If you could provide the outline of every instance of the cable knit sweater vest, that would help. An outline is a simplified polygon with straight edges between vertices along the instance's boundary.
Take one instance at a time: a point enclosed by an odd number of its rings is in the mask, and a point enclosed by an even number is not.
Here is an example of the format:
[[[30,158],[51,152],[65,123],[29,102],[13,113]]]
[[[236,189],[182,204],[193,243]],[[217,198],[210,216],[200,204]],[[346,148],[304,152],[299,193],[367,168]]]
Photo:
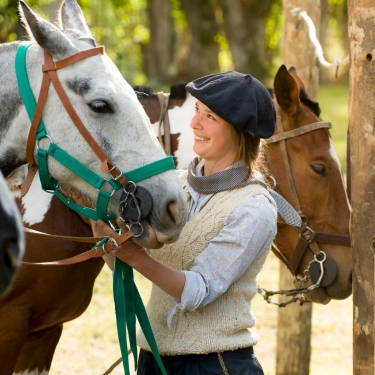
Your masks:
[[[227,291],[214,301],[193,311],[177,309],[172,321],[170,329],[167,324],[168,317],[175,304],[175,300],[153,284],[150,299],[147,308],[148,314],[160,353],[162,355],[201,354],[231,350],[253,346],[258,342],[258,336],[247,329],[255,325],[255,317],[251,310],[251,300],[257,292],[257,284],[256,277],[262,268],[268,252],[256,259],[242,276],[229,287]],[[189,270],[193,265],[194,260],[207,246],[209,241],[216,236],[223,227],[225,220],[240,202],[252,195],[263,194],[275,205],[274,201],[265,188],[259,185],[249,185],[238,189],[216,193],[201,211],[194,216],[185,226],[178,241],[172,244],[165,245],[160,249],[152,251],[152,257],[166,265],[177,270]],[[139,346],[143,349],[151,351],[142,332],[139,332],[137,337]],[[179,177],[183,183],[186,178],[186,173]]]

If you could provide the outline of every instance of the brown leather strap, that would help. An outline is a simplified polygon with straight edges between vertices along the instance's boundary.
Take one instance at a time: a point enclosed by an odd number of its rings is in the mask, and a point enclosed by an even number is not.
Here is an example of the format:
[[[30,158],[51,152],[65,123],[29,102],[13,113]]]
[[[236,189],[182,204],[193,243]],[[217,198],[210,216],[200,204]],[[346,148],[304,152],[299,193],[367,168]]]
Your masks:
[[[28,191],[35,176],[38,169],[36,165],[30,165],[29,163],[28,168],[28,173],[25,179],[22,184],[21,189],[21,197],[24,197]]]
[[[55,70],[49,70],[48,73],[54,87],[60,99],[66,110],[76,127],[79,131],[85,140],[96,154],[102,162],[109,159],[105,153],[100,147],[81,121],[78,115],[73,107],[60,82],[58,78],[57,74]],[[46,61],[52,62],[53,63],[51,54],[45,53],[46,57]]]
[[[111,160],[107,159],[108,160],[103,161],[101,165],[101,168],[103,172],[111,174],[112,178],[117,181],[123,186],[126,187],[129,183],[128,179],[124,176],[121,170],[117,168]]]
[[[121,235],[116,239],[117,245],[111,240],[104,245],[100,247],[95,248],[85,252],[69,258],[57,261],[32,263],[30,262],[22,262],[22,264],[35,265],[50,265],[54,266],[63,265],[69,265],[79,263],[85,261],[89,259],[102,257],[102,256],[107,254],[114,250],[119,246],[134,236],[134,232],[131,230]]]
[[[72,64],[87,58],[90,57],[100,54],[104,54],[104,46],[99,46],[101,47],[97,47],[82,51],[78,53],[58,61],[54,62],[43,65],[42,69],[44,73],[45,72],[51,70],[58,70]]]
[[[330,129],[332,126],[330,122],[315,122],[317,123],[312,123],[290,131],[284,132],[279,133],[265,140],[266,143],[272,143],[291,138],[299,136],[318,129],[325,128]]]
[[[327,243],[345,246],[351,246],[350,236],[333,234],[318,232],[313,231],[304,224],[302,227],[297,229],[300,234],[299,242],[298,243],[289,262],[288,268],[289,268],[293,275],[296,275],[297,269],[307,248],[310,247],[314,254],[318,255],[320,254],[320,250],[317,243]]]
[[[21,197],[24,197],[28,191],[35,176],[37,171],[37,166],[34,157],[35,140],[38,129],[42,116],[44,107],[47,97],[50,81],[48,75],[44,72],[38,100],[36,108],[29,132],[26,149],[26,158],[28,162],[28,173],[22,185],[21,192]]]
[[[24,227],[24,232],[28,233],[29,234],[43,236],[50,238],[54,238],[60,240],[70,241],[88,243],[92,243],[94,244],[102,240],[105,237],[78,237],[68,236],[54,235],[34,230],[33,229]]]
[[[29,165],[36,165],[33,154],[34,152],[35,140],[38,129],[42,116],[44,107],[47,97],[50,82],[49,78],[47,74],[43,74],[43,77],[40,91],[37,104],[34,115],[31,125],[29,133],[28,138],[26,149],[26,157]]]
[[[309,245],[309,241],[308,241],[302,237],[300,237],[299,241],[289,261],[289,263],[288,267],[292,274],[295,275],[297,274],[297,270],[299,265],[306,250]]]

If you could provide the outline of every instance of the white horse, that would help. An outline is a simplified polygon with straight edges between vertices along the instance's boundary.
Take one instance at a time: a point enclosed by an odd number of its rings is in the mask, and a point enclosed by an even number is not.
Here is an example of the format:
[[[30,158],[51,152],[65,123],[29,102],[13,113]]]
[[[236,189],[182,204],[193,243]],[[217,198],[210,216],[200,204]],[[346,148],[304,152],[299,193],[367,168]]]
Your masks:
[[[80,60],[57,71],[57,75],[73,107],[92,138],[121,172],[126,172],[164,158],[165,154],[155,138],[148,118],[138,101],[135,93],[106,54],[102,53]],[[54,61],[61,60],[85,50],[95,47],[96,43],[75,0],[65,0],[62,5],[58,19],[58,27],[48,22],[36,14],[21,1],[20,11],[22,20],[33,42],[26,55],[27,74],[34,97],[38,99],[43,75],[42,69],[45,51],[52,55]],[[17,87],[17,80],[14,67],[15,56],[20,43],[16,42],[0,46],[0,60],[2,68],[0,72],[0,169],[6,176],[18,167],[26,162],[26,145],[30,128],[30,120]],[[143,220],[144,234],[135,240],[141,245],[156,248],[167,242],[171,242],[177,239],[185,221],[186,205],[181,188],[174,171],[167,171],[138,183],[150,192],[153,200],[153,209],[147,220]],[[64,107],[54,88],[50,85],[43,113],[43,119],[48,135],[35,143],[34,158],[38,164],[36,151],[38,147],[45,149],[53,142],[101,178],[111,180],[111,175],[100,169],[101,161],[74,124]],[[62,165],[52,157],[48,157],[49,174],[63,185],[67,183],[71,185],[92,202],[96,201],[99,190]],[[117,216],[122,188],[113,192],[108,207],[109,213]],[[102,189],[111,193],[114,188],[105,182]]]
[[[24,238],[23,227],[21,217],[17,207],[9,191],[2,174],[0,172],[0,296],[4,295],[7,291],[16,275],[16,271],[18,270],[20,260],[22,259],[24,251]]]

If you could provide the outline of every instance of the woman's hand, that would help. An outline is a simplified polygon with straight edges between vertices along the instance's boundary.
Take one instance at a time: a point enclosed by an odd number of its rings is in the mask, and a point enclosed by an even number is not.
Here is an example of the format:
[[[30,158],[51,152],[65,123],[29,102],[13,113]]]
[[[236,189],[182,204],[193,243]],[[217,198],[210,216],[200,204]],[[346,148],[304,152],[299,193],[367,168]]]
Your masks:
[[[119,246],[108,255],[103,256],[103,258],[112,270],[114,267],[114,255],[118,258],[129,265],[174,298],[179,301],[181,300],[181,296],[185,285],[185,275],[178,271],[168,267],[150,257],[144,249],[136,244],[130,239]],[[100,220],[92,225],[93,231],[95,236],[107,236],[116,239],[120,236],[112,228]],[[117,219],[116,222],[123,233],[127,232],[128,229],[121,219]]]
[[[124,243],[120,245],[114,250],[110,254],[103,256],[104,259],[111,269],[113,269],[113,256],[115,256],[124,262],[135,268],[136,264],[144,255],[144,249],[136,244],[131,240],[129,240]],[[97,223],[95,230],[96,234],[102,236],[107,236],[116,240],[120,235],[115,231],[111,227],[101,220],[100,219]],[[116,220],[116,224],[118,225],[121,230],[121,233],[125,233],[129,230],[120,218]],[[110,263],[106,261],[110,261]]]

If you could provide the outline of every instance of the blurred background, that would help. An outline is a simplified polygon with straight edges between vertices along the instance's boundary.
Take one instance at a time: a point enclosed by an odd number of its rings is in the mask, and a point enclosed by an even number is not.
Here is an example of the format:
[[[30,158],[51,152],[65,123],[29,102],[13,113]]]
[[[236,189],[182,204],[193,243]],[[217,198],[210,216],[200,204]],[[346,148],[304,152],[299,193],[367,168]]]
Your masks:
[[[87,21],[98,43],[104,45],[108,54],[131,85],[148,85],[154,89],[168,91],[171,84],[188,82],[203,75],[228,70],[235,70],[253,75],[266,85],[272,88],[272,79],[282,61],[283,7],[282,0],[88,0],[78,0]],[[318,38],[324,50],[326,61],[332,61],[338,57],[348,56],[347,9],[347,0],[320,0],[320,25]],[[0,43],[8,42],[25,38],[26,34],[17,17],[17,0],[0,0]],[[27,5],[53,22],[61,0],[27,0]],[[337,79],[335,69],[320,69],[320,84],[346,84],[348,80],[348,66],[340,68]]]
[[[168,92],[171,84],[188,82],[203,75],[230,70],[252,74],[268,87],[273,87],[273,78],[283,61],[283,33],[285,29],[283,9],[287,0],[78,0],[97,43],[104,45],[108,54],[131,85],[149,86],[155,91]],[[93,299],[87,311],[79,318],[64,325],[64,331],[56,352],[51,371],[52,375],[78,374],[89,375],[104,372],[119,356],[112,292],[112,276],[106,267],[99,276],[95,285]],[[326,306],[315,305],[313,310],[312,347],[310,375],[343,375],[352,373],[352,297],[342,301],[333,301]],[[319,73],[319,87],[316,98],[322,108],[321,119],[332,122],[331,134],[345,176],[346,166],[346,135],[348,124],[348,77],[349,65],[328,68],[320,67],[316,60]],[[324,50],[324,58],[331,63],[337,58],[344,58],[349,54],[347,0],[320,0],[320,23],[317,37]],[[259,295],[253,302],[258,321],[255,331],[261,336],[256,352],[267,375],[275,375],[275,354],[277,323],[277,307],[266,304]],[[0,0],[0,43],[28,39],[17,15],[17,0]],[[267,289],[277,289],[279,268],[277,259],[271,254],[260,277],[259,284]],[[36,12],[53,22],[61,0],[25,0]],[[136,281],[143,299],[147,302],[150,290],[149,282],[137,274]],[[294,25],[297,29],[307,26],[296,18]],[[121,365],[112,374],[123,374]]]

